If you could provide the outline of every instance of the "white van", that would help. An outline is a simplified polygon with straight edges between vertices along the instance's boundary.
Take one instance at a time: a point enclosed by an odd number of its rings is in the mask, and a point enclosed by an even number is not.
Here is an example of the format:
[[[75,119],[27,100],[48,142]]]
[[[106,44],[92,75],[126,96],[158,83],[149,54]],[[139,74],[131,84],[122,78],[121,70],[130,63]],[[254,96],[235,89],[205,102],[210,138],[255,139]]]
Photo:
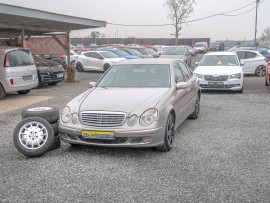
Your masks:
[[[34,88],[38,86],[38,82],[37,69],[35,65],[34,60],[31,53],[29,49],[9,47],[0,47],[0,61],[4,62],[0,64],[0,100],[6,96],[6,93],[12,92],[16,92],[19,94],[27,94]]]
[[[194,48],[194,50],[195,48],[198,53],[206,53],[208,50],[208,43],[206,42],[198,42],[196,43],[195,43]]]

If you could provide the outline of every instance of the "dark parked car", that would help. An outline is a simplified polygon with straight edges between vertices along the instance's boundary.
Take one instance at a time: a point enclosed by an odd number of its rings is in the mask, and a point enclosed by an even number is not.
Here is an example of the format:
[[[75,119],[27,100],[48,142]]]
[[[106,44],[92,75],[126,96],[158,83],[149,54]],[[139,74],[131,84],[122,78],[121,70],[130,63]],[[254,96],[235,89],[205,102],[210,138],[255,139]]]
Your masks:
[[[45,55],[44,57],[45,59],[54,61],[61,64],[63,67],[63,68],[67,68],[67,63],[66,56],[64,55]]]
[[[54,61],[36,57],[34,58],[38,73],[39,86],[47,85],[55,85],[65,79],[64,69],[62,65]]]
[[[131,47],[129,48],[134,49],[140,52],[144,55],[148,56],[152,56],[154,58],[159,58],[159,53],[154,50],[150,48],[140,47]]]
[[[214,43],[210,43],[209,50],[210,51],[224,51],[224,43],[222,42],[212,42]]]

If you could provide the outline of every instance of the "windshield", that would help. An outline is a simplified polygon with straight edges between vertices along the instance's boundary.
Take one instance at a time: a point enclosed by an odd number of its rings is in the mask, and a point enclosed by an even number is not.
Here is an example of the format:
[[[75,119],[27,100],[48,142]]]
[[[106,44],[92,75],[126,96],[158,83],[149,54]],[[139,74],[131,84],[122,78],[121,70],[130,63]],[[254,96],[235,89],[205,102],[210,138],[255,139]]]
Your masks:
[[[210,44],[210,47],[219,47],[219,44],[217,43],[214,43]]]
[[[148,54],[150,55],[152,54],[156,54],[156,53],[153,49],[147,48],[143,48],[138,50],[145,55],[149,55]]]
[[[121,57],[128,56],[131,55],[126,52],[122,50],[115,50],[115,53],[119,56]]]
[[[156,65],[131,64],[127,65],[117,65],[112,67],[101,80],[97,86],[100,87],[170,87],[170,69],[169,65]]]
[[[109,52],[100,52],[101,55],[105,58],[118,58],[120,57],[116,54],[108,51]]]
[[[139,56],[143,54],[142,53],[134,49],[127,49],[128,52],[135,56]]]
[[[202,66],[239,66],[239,62],[236,56],[234,55],[207,55],[209,56],[204,56],[199,65]]]
[[[197,45],[196,43],[194,47],[204,47],[205,44],[203,43],[198,43]]]
[[[183,47],[167,47],[166,49],[165,47],[162,53],[162,55],[184,55],[185,53],[185,51]]]

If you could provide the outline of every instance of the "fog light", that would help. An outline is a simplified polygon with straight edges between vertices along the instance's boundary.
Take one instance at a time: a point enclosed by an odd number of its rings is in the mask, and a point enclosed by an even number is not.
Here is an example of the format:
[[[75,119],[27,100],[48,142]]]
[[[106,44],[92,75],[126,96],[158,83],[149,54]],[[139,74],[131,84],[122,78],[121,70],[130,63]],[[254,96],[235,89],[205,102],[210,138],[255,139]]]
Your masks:
[[[145,137],[143,138],[142,139],[142,143],[148,143],[152,141],[152,138],[150,137]]]

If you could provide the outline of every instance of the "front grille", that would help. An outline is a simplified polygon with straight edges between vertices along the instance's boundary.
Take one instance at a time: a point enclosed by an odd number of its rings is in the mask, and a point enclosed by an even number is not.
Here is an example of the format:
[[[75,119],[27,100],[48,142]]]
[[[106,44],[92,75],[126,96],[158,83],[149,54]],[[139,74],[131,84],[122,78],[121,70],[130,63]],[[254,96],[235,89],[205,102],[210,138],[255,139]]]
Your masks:
[[[229,76],[230,75],[222,75],[218,76],[208,75],[204,75],[204,79],[207,81],[224,81],[228,80]]]
[[[126,114],[122,112],[105,112],[89,111],[85,111],[81,113],[81,121],[84,125],[96,127],[110,127],[121,126],[125,120]]]

